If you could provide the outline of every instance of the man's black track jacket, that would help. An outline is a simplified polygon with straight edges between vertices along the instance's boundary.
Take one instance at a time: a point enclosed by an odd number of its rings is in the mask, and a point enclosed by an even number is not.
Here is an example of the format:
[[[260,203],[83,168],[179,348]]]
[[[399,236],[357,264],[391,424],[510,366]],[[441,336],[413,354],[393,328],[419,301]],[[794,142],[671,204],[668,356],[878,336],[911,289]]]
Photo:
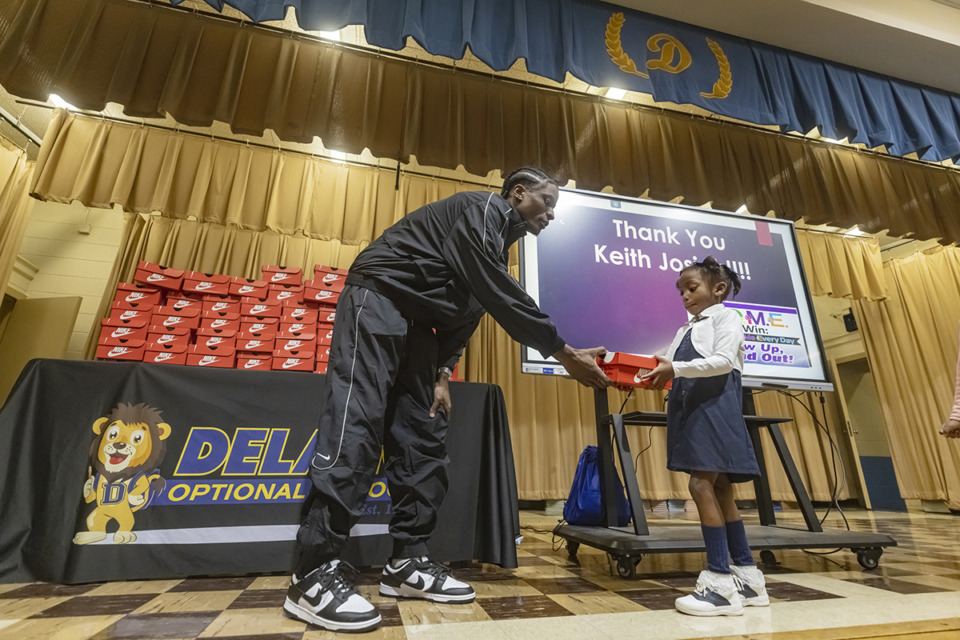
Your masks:
[[[429,323],[436,330],[439,342],[438,365],[453,367],[486,310],[514,340],[532,347],[547,357],[565,345],[551,322],[508,271],[509,247],[526,233],[522,219],[503,197],[487,192],[464,192],[424,206],[410,213],[391,227],[360,253],[350,268],[347,283],[371,289],[389,298],[409,321]]]

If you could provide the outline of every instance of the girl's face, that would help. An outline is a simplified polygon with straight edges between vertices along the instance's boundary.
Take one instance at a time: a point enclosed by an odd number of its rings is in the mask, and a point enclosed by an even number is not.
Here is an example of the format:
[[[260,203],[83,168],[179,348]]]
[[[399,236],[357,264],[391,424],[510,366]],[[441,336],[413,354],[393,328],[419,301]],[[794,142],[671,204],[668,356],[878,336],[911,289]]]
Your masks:
[[[698,269],[688,269],[682,272],[677,282],[677,287],[681,294],[684,306],[688,313],[695,316],[707,308],[723,301],[727,287],[726,283],[722,281],[714,283]]]
[[[555,218],[554,207],[558,201],[559,193],[557,186],[549,182],[544,182],[539,185],[526,186],[518,183],[510,192],[508,199],[512,206],[517,210],[526,226],[527,231],[536,236]]]

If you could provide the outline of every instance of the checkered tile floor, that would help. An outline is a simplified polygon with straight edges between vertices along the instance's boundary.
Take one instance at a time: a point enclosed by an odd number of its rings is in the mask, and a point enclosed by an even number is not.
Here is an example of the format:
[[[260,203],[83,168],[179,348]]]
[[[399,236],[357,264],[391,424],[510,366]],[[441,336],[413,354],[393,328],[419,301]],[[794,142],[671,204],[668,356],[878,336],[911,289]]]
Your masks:
[[[827,556],[810,555],[798,550],[776,551],[778,566],[763,566],[772,603],[769,609],[751,609],[741,618],[704,619],[687,617],[673,611],[673,600],[691,590],[704,561],[703,554],[666,554],[649,556],[640,563],[636,580],[621,579],[606,555],[582,545],[575,561],[548,532],[558,518],[533,511],[521,513],[524,537],[519,549],[519,568],[510,571],[486,564],[456,568],[455,576],[474,585],[478,600],[468,605],[440,605],[426,602],[380,598],[377,594],[378,569],[362,570],[359,587],[382,610],[383,626],[365,638],[634,638],[686,638],[735,636],[741,638],[803,638],[889,637],[960,638],[960,577],[960,517],[951,515],[870,513],[861,511],[848,515],[852,528],[890,533],[900,545],[886,550],[876,571],[864,571],[847,549]],[[340,637],[283,617],[280,610],[289,577],[275,575],[74,585],[32,584],[0,584],[0,638],[21,640],[59,638],[74,640],[190,639],[205,637],[266,640],[313,640]],[[795,513],[778,516],[780,523],[801,524]],[[826,525],[841,528],[843,522],[831,519]],[[755,514],[746,513],[745,520],[755,523]]]

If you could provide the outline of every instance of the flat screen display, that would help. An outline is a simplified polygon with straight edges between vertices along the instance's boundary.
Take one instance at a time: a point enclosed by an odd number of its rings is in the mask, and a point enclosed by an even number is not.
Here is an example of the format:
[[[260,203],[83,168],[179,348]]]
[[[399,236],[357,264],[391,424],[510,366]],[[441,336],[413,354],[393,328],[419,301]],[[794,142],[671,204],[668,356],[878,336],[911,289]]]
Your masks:
[[[605,346],[608,350],[639,354],[664,354],[678,329],[689,319],[675,284],[682,268],[709,255],[733,269],[741,278],[741,292],[724,304],[740,313],[747,342],[743,382],[746,387],[781,387],[810,390],[833,390],[826,376],[824,354],[792,222],[562,188],[554,221],[537,237],[527,234],[520,243],[520,276],[522,285],[554,322],[563,340],[577,348]],[[522,345],[522,370],[531,374],[566,375],[556,361]]]

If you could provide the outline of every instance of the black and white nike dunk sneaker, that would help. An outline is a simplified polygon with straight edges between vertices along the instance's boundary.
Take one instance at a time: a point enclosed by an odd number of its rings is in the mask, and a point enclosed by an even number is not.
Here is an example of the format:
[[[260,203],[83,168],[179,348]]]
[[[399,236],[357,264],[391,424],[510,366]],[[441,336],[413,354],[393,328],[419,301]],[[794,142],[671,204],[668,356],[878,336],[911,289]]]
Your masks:
[[[419,598],[444,603],[468,603],[474,601],[476,594],[471,586],[453,578],[448,567],[432,561],[425,557],[394,560],[389,561],[382,572],[379,592],[381,596],[396,597]]]
[[[678,598],[675,602],[675,606],[680,612],[690,615],[700,616],[743,615],[743,605],[732,575],[728,574],[721,574],[705,570],[700,573],[694,592],[688,595]]]
[[[358,632],[371,631],[381,623],[381,616],[377,608],[365,599],[354,587],[357,571],[348,563],[332,560],[302,578],[293,576],[283,608],[287,616],[333,631]]]

